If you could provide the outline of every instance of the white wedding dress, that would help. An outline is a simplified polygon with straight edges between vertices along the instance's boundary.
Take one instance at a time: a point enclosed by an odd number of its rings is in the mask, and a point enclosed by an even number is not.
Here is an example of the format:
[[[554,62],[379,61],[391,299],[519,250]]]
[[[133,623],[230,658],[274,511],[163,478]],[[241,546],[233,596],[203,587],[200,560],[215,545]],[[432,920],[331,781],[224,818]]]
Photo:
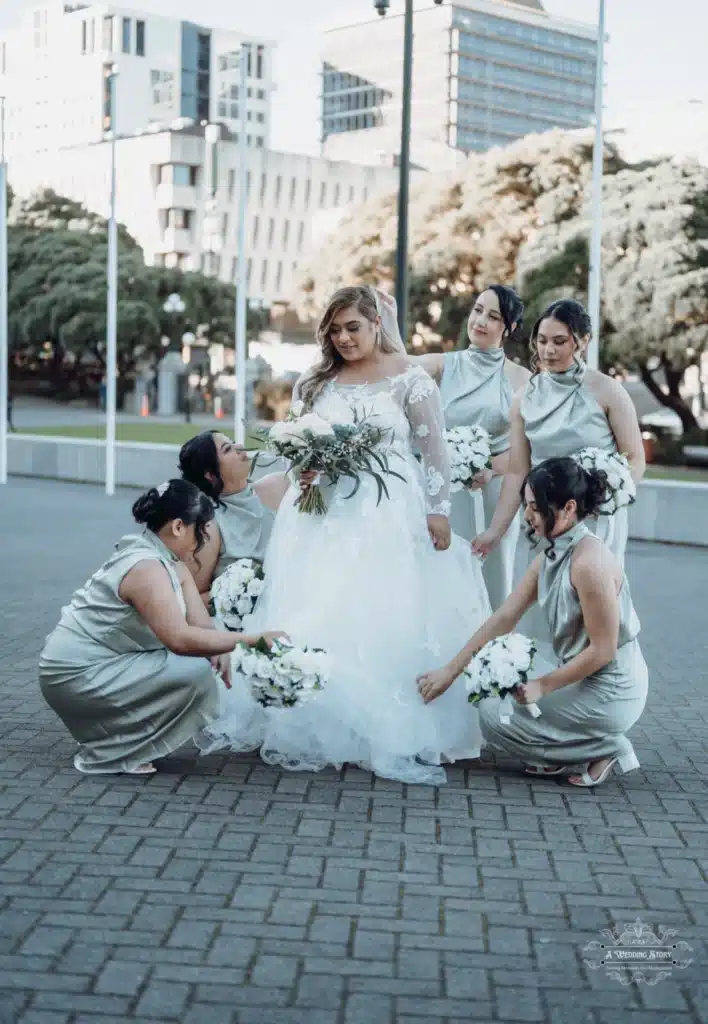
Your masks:
[[[279,509],[265,560],[265,589],[252,616],[243,624],[246,631],[284,629],[297,644],[324,648],[330,653],[332,670],[327,686],[299,708],[266,710],[255,704],[239,676],[223,694],[220,717],[196,739],[202,751],[259,749],[265,762],[296,770],[319,770],[330,764],[356,763],[384,777],[412,783],[444,784],[446,777],[440,762],[479,756],[481,739],[477,711],[468,703],[462,678],[441,697],[426,707],[416,688],[417,675],[443,664],[464,645],[490,612],[479,563],[458,536],[446,552],[435,551],[427,529],[427,513],[449,513],[449,465],[442,435],[443,421],[438,389],[425,371],[413,366],[401,374],[370,385],[338,385],[331,381],[314,403],[314,412],[333,423],[351,422],[355,412],[388,429],[389,466],[404,478],[385,477],[390,496],[377,503],[376,483],[366,475],[353,498],[351,479],[324,489],[329,508],[324,517],[300,513],[294,504],[300,489],[291,487]],[[413,454],[414,444],[422,457],[422,465]]]

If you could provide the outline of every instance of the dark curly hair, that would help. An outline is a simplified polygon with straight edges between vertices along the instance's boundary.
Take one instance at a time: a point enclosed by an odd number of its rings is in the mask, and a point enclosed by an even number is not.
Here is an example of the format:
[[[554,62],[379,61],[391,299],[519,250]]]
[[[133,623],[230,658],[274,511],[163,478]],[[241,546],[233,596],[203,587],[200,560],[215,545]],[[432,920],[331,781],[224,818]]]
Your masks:
[[[509,286],[498,284],[492,284],[481,290],[480,295],[487,291],[492,291],[497,297],[501,314],[505,327],[505,339],[509,339],[519,330],[523,323],[524,313],[524,303],[515,290]]]
[[[592,322],[590,316],[582,303],[571,299],[562,299],[553,303],[544,310],[533,326],[529,339],[530,353],[530,365],[534,376],[539,373],[539,365],[537,345],[537,339],[541,324],[544,320],[552,318],[564,324],[571,333],[574,344],[574,354],[575,360],[578,365],[582,362],[582,340],[590,335],[592,330]]]
[[[206,526],[214,519],[214,504],[194,484],[182,479],[171,479],[165,488],[152,488],[139,497],[132,506],[132,513],[136,523],[143,524],[153,533],[157,533],[164,525],[172,520],[179,519],[187,526],[194,525],[196,542],[195,555],[200,551],[206,541]]]
[[[521,500],[526,508],[525,492],[527,484],[533,493],[535,503],[544,523],[546,546],[545,554],[552,561],[555,557],[555,544],[551,535],[556,523],[557,513],[571,500],[576,501],[578,521],[598,515],[602,504],[607,498],[607,475],[601,471],[584,469],[573,457],[555,457],[542,462],[528,473],[521,488]],[[540,539],[529,526],[526,535],[534,546],[539,543]]]

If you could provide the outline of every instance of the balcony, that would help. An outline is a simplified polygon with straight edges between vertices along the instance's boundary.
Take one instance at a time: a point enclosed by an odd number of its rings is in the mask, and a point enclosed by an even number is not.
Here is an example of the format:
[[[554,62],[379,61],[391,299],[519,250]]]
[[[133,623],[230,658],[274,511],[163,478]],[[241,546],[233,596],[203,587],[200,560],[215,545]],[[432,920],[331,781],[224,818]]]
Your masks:
[[[191,231],[186,229],[179,229],[168,227],[163,231],[161,243],[159,244],[158,251],[165,253],[169,252],[182,253],[188,253],[192,251],[194,244]]]
[[[156,204],[159,209],[183,209],[196,210],[198,203],[196,186],[167,184],[158,184],[156,195]]]

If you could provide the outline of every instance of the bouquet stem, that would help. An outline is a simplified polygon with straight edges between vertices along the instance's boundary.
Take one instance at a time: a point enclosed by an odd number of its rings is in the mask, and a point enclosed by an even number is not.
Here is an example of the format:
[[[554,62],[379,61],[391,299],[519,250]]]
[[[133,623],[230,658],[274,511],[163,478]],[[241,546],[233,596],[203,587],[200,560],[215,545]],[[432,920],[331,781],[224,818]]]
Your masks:
[[[316,483],[303,488],[300,495],[295,503],[301,513],[305,513],[317,515],[325,515],[327,511],[327,506],[321,489]]]

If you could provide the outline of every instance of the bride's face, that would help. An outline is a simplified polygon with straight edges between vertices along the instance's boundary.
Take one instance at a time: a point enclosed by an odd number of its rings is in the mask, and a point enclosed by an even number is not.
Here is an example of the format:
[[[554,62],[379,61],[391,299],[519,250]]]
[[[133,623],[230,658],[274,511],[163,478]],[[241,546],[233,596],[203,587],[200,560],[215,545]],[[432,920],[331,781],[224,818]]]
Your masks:
[[[337,352],[346,363],[354,363],[371,357],[377,346],[377,325],[366,318],[356,307],[352,306],[341,311],[334,316],[328,333],[329,339]]]

